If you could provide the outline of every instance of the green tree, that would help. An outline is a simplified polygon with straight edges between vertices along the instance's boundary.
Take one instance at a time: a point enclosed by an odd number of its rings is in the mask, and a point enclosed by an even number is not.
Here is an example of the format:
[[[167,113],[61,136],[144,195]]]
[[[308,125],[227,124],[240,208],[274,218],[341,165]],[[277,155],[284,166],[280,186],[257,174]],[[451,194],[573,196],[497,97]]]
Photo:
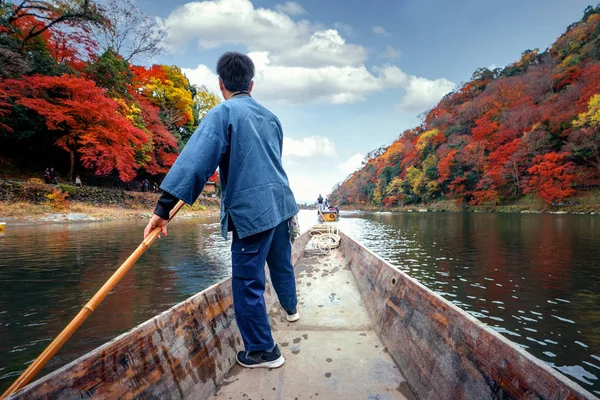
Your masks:
[[[109,48],[102,55],[95,57],[94,62],[89,64],[85,70],[89,77],[96,82],[97,86],[101,88],[106,89],[110,97],[117,98],[126,98],[131,99],[130,91],[132,88],[132,81],[133,75],[129,67],[129,63],[120,56],[113,49]]]

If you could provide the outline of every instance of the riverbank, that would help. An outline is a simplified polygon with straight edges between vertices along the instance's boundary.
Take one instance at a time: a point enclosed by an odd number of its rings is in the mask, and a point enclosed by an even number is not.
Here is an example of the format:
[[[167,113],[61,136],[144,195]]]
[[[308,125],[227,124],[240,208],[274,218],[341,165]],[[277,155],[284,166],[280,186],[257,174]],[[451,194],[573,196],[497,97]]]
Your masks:
[[[0,222],[8,222],[12,224],[32,224],[86,222],[137,219],[149,219],[160,193],[149,193],[133,192],[116,189],[93,187],[77,187],[69,185],[50,185],[28,182],[0,181]],[[220,203],[219,198],[200,197],[193,206],[186,206],[178,213],[178,218],[189,218],[219,215]],[[52,197],[53,193],[59,192],[59,196]]]
[[[26,224],[64,223],[79,222],[93,222],[119,220],[144,219],[149,219],[152,215],[153,207],[145,209],[129,209],[120,207],[100,206],[95,206],[82,203],[73,203],[66,209],[60,212],[55,211],[51,206],[42,204],[33,204],[21,202],[12,203],[8,202],[0,201],[0,222],[4,222],[21,225]],[[219,216],[219,204],[213,206],[205,207],[197,205],[193,207],[185,206],[178,214],[177,219],[215,216]]]
[[[344,210],[366,211],[413,212],[486,212],[509,213],[538,213],[561,214],[589,214],[593,215],[600,214],[600,191],[590,191],[584,196],[570,199],[562,203],[552,205],[548,205],[538,199],[527,197],[516,201],[496,203],[487,203],[475,206],[458,204],[453,200],[441,200],[436,202],[403,206],[394,206],[390,207],[370,205],[365,204],[361,205],[346,205],[339,207]]]

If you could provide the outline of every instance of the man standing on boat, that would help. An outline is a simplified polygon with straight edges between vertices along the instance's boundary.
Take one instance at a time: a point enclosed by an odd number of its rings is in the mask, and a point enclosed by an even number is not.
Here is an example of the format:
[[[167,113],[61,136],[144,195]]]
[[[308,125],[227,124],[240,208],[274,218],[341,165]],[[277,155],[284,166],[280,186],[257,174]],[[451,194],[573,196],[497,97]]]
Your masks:
[[[265,260],[268,264],[273,286],[290,322],[298,320],[295,279],[291,258],[291,247],[287,222],[298,213],[298,208],[281,161],[283,140],[282,127],[277,117],[251,97],[255,67],[249,56],[238,53],[224,53],[217,62],[220,89],[226,101],[210,110],[186,145],[161,185],[163,193],[144,232],[145,237],[157,226],[162,228],[162,234],[166,236],[169,213],[179,199],[193,205],[211,174],[219,167],[221,179],[221,233],[226,240],[228,230],[233,232],[232,251],[232,287],[235,315],[246,349],[237,353],[237,362],[247,368],[273,368],[281,366],[285,361],[273,340],[264,299],[265,281]]]

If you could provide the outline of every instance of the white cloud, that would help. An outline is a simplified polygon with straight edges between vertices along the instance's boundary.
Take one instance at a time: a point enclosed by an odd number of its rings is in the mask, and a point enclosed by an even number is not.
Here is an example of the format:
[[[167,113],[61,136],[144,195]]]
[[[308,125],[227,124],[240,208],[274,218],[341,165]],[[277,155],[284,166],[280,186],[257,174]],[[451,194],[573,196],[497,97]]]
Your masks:
[[[278,4],[275,6],[276,10],[289,15],[299,15],[306,14],[307,12],[302,6],[297,3],[292,1],[289,1],[282,4]]]
[[[317,102],[326,102],[338,104],[362,100],[364,95],[370,92],[381,90],[383,84],[365,68],[364,64],[358,67],[348,66],[335,67],[331,66],[314,68],[302,67],[291,67],[271,64],[269,53],[249,53],[255,63],[257,72],[256,79],[255,92],[258,97],[274,100],[282,100],[296,103]]]
[[[261,8],[255,8],[250,0],[217,0],[211,1],[190,2],[176,9],[164,20],[164,24],[169,33],[168,44],[171,49],[182,50],[189,41],[196,40],[200,48],[205,49],[215,48],[227,44],[241,44],[247,47],[249,51],[270,51],[277,62],[292,64],[302,61],[302,65],[345,65],[362,63],[366,58],[366,51],[362,46],[346,43],[336,30],[325,29],[320,25],[304,20],[296,22],[283,12]]]
[[[395,49],[391,46],[388,45],[384,51],[384,52],[378,55],[377,58],[384,59],[394,60],[400,57],[401,53],[400,51]]]
[[[372,32],[379,35],[384,36],[390,36],[390,33],[384,28],[380,26],[375,26],[372,28]]]
[[[442,97],[450,92],[454,89],[455,84],[443,78],[435,80],[426,80],[428,79],[412,76],[405,87],[406,93],[399,106],[400,109],[406,111],[424,111],[435,105]]]
[[[424,111],[433,105],[454,87],[453,83],[445,79],[431,80],[406,74],[397,67],[389,64],[376,68],[371,72],[363,65],[355,66],[301,67],[292,67],[272,64],[268,52],[249,53],[256,66],[255,84],[253,94],[260,100],[278,100],[297,104],[315,102],[338,104],[351,103],[364,100],[366,95],[390,88],[403,88],[406,93],[400,104],[400,109],[407,111]],[[212,90],[218,92],[216,75],[206,66],[201,64],[194,69],[182,69],[193,84],[206,85]]]
[[[212,92],[216,94],[220,94],[220,91],[218,81],[218,77],[210,68],[205,65],[199,64],[195,69],[187,68],[182,68],[182,72],[187,76],[191,83],[201,86],[205,86]]]
[[[300,66],[335,66],[358,65],[362,63],[366,58],[366,50],[361,46],[351,44],[347,44],[337,30],[331,29],[314,32],[306,43],[291,51],[287,52],[275,53],[272,57],[272,61],[277,64]]]
[[[362,164],[364,157],[361,153],[357,153],[352,156],[346,161],[340,164],[339,165],[339,170],[347,174],[350,174],[354,172],[359,168],[363,165]]]
[[[283,151],[283,157],[298,157],[327,156],[335,155],[335,145],[330,139],[320,136],[313,136],[299,139],[295,139],[284,136]]]
[[[164,21],[169,33],[169,41],[172,48],[183,49],[188,42],[196,41],[200,47],[205,49],[234,44],[240,44],[246,47],[256,66],[255,88],[254,93],[259,100],[283,101],[299,104],[313,102],[319,103],[342,104],[362,101],[370,94],[390,89],[404,89],[405,96],[399,99],[400,109],[411,111],[418,110],[423,111],[432,105],[451,89],[453,84],[445,79],[429,80],[425,78],[408,75],[395,65],[386,64],[366,69],[367,52],[364,47],[347,42],[337,29],[329,29],[305,20],[296,22],[283,12],[262,8],[255,8],[250,0],[207,0],[184,4],[172,12]],[[201,63],[195,68],[183,68],[192,83],[206,85],[218,94],[217,80],[213,70]],[[399,51],[389,46],[383,56],[391,60],[398,56]],[[382,27],[375,27],[380,34],[387,33]]]

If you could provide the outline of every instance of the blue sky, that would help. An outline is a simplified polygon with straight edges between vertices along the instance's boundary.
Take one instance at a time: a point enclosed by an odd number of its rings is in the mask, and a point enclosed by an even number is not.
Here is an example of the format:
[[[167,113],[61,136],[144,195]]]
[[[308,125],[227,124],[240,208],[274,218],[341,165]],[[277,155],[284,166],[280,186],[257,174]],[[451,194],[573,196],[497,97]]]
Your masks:
[[[420,123],[418,115],[435,105],[439,99],[457,85],[468,80],[476,67],[503,66],[516,61],[525,49],[548,48],[569,24],[580,19],[590,0],[507,0],[500,2],[465,0],[373,0],[368,2],[348,0],[299,0],[295,2],[259,0],[167,1],[138,0],[138,4],[146,13],[159,17],[168,31],[168,53],[149,62],[179,65],[194,84],[203,84],[216,92],[215,63],[223,51],[234,50],[249,53],[257,67],[254,97],[278,115],[284,128],[284,164],[298,202],[314,201],[320,192],[324,195],[337,183],[358,167],[363,156],[372,149],[392,142],[403,131]]]

